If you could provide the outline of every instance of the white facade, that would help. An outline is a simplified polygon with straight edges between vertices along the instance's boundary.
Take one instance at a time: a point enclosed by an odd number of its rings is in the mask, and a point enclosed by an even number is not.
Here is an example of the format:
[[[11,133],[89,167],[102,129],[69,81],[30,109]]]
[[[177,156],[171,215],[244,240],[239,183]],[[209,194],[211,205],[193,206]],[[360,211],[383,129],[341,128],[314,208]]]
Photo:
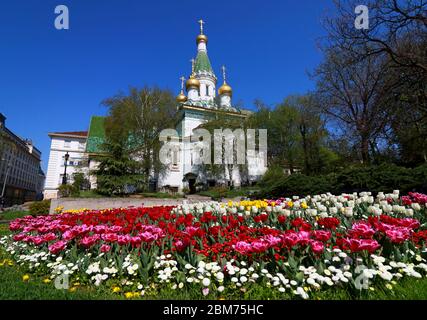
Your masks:
[[[214,177],[205,176],[205,172],[199,165],[203,155],[195,142],[191,142],[190,138],[193,134],[193,130],[214,117],[216,112],[220,111],[231,117],[245,118],[248,114],[240,111],[232,106],[232,88],[226,83],[224,66],[223,71],[224,84],[218,89],[218,101],[216,97],[216,85],[217,79],[211,67],[207,52],[207,37],[202,33],[197,38],[197,56],[192,65],[192,72],[187,82],[187,97],[183,96],[183,91],[177,98],[181,119],[176,127],[180,141],[175,143],[175,149],[170,152],[170,162],[169,169],[164,176],[159,178],[158,183],[159,188],[181,191],[185,188],[194,188],[194,184],[207,184],[208,180],[214,180],[218,184],[228,183],[231,175],[232,184],[238,188],[242,183],[256,180],[265,173],[267,168],[262,153],[247,158],[247,176],[244,180],[238,165],[224,166],[224,174]]]
[[[86,142],[87,138],[87,132],[64,132],[60,133],[48,133],[51,139],[51,143],[48,166],[44,191],[44,198],[47,199],[56,198],[58,195],[58,187],[62,184],[62,180],[64,175],[65,163],[65,156],[68,152],[69,156],[67,164],[67,183],[72,183],[73,173],[78,172],[88,173],[87,162],[88,161],[85,155]]]

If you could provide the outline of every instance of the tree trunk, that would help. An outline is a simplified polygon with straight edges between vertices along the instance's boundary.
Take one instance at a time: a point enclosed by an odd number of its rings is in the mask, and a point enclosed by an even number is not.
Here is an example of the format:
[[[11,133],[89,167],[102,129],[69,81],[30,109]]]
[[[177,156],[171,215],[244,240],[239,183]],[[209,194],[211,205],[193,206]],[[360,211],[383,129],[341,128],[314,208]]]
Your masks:
[[[362,135],[361,140],[361,151],[362,163],[366,165],[368,165],[370,160],[369,157],[369,139],[366,137]]]

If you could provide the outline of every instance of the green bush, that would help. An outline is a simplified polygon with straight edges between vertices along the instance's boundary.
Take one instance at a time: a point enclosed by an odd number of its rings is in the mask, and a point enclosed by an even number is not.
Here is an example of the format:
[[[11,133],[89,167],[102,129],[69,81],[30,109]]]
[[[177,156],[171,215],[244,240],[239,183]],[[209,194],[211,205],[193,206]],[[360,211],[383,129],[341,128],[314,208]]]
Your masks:
[[[330,192],[336,194],[369,191],[376,193],[381,191],[386,192],[390,192],[397,189],[404,193],[412,191],[427,192],[427,164],[413,169],[401,167],[394,165],[384,164],[377,166],[358,166],[346,168],[334,173],[324,175],[308,176],[301,174],[295,174],[285,177],[277,177],[277,179],[272,179],[267,176],[260,181],[261,192],[256,196],[266,198],[289,197],[294,195],[305,196]]]
[[[45,215],[49,214],[50,207],[51,201],[49,200],[41,200],[43,201],[39,201],[31,203],[29,207],[31,215],[36,216],[41,215]]]
[[[67,184],[63,185],[60,185],[58,189],[59,198],[60,197],[78,197],[80,193],[80,190],[73,185]]]

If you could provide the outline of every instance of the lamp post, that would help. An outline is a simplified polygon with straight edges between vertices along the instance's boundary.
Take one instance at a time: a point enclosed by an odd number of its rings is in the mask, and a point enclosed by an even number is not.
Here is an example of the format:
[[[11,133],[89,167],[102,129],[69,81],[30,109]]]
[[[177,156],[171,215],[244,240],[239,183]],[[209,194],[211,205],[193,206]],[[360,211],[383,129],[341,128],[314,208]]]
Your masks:
[[[67,172],[66,174],[67,168],[67,164],[69,157],[69,156],[68,152],[67,152],[64,157],[65,161],[64,162],[64,173],[62,181],[62,185],[66,185],[67,183]]]

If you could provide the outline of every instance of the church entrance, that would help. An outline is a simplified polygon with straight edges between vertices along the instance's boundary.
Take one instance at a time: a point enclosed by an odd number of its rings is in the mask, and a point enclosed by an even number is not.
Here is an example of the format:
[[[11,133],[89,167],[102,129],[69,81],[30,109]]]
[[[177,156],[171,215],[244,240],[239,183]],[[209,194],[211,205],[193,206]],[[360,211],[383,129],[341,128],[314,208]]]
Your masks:
[[[184,180],[182,181],[187,181],[189,190],[190,195],[191,194],[195,194],[197,190],[196,189],[196,183],[197,175],[191,172],[188,173],[184,175]]]
[[[189,184],[190,194],[194,194],[196,193],[196,189],[195,185],[196,183],[196,179],[194,178],[190,178],[188,181]]]

